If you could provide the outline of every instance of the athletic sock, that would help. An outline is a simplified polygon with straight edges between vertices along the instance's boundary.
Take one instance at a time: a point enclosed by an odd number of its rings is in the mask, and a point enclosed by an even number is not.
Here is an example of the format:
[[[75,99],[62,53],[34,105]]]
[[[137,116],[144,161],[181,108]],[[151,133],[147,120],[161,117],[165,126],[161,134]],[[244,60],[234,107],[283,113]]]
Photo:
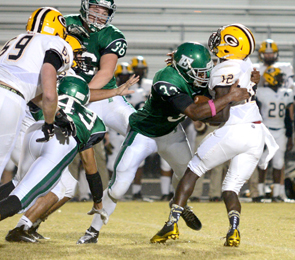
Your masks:
[[[182,209],[182,207],[175,204],[173,204],[171,208],[170,214],[169,217],[167,224],[170,225],[171,225],[178,222],[179,219],[184,209],[183,207]]]
[[[280,194],[280,184],[278,183],[274,183],[273,190],[273,197],[278,197]]]
[[[20,226],[24,225],[24,230],[27,230],[32,227],[33,223],[25,216],[23,215],[20,219],[16,226],[17,227],[22,227]]]
[[[167,176],[161,176],[160,179],[161,187],[161,191],[162,195],[168,195],[169,193],[170,186],[171,182],[171,177]]]
[[[142,186],[141,184],[133,184],[132,187],[132,194],[136,194],[141,192]]]
[[[259,196],[265,196],[265,187],[264,183],[258,183],[258,190]]]
[[[103,208],[105,209],[109,216],[113,213],[115,209],[117,204],[115,199],[111,198],[108,193],[108,189],[105,189],[103,193],[102,204],[103,204]],[[95,230],[100,231],[101,227],[104,225],[100,215],[98,214],[94,214],[94,216],[91,225]]]
[[[240,218],[240,214],[239,212],[235,210],[231,210],[228,214],[228,216],[230,224],[230,229],[238,229],[239,225]]]

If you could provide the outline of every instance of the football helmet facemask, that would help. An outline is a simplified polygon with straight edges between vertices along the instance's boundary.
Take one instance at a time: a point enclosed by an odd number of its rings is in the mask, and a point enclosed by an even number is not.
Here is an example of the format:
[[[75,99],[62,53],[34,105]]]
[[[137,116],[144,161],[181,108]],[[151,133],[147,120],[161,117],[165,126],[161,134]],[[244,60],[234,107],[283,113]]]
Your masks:
[[[210,73],[213,67],[213,63],[211,59],[211,56],[209,52],[206,47],[201,44],[197,42],[185,42],[179,46],[174,54],[172,65],[178,72],[186,82],[192,84],[197,87],[203,87],[203,88],[207,87],[210,77]]]
[[[74,57],[73,61],[72,68],[76,73],[84,72],[88,72],[92,67],[91,62],[91,58],[89,57],[83,57],[84,52],[87,50],[77,38],[71,35],[67,35],[65,39],[71,46],[73,50]]]
[[[26,30],[31,32],[49,35],[57,36],[57,35],[64,39],[65,39],[66,35],[66,23],[65,19],[61,13],[57,10],[51,7],[41,7],[43,8],[39,8],[33,12],[29,18],[26,26]]]
[[[264,62],[265,64],[270,65],[271,65],[277,61],[279,56],[279,52],[277,44],[271,39],[268,39],[262,42],[258,51],[260,60]],[[267,55],[267,57],[266,58],[265,54],[274,54],[272,55]]]
[[[284,80],[284,75],[286,74],[282,73],[282,72],[280,68],[275,67],[271,65],[265,71],[263,75],[263,76],[265,80],[268,84],[269,85],[275,87],[279,87],[283,84]]]
[[[85,80],[81,77],[77,75],[72,75],[70,76],[66,76],[61,79],[60,79],[57,91],[59,96],[60,95],[64,94],[71,97],[75,99],[75,101],[81,104],[82,105],[87,105],[89,102],[90,97],[90,93],[88,85]]]
[[[224,59],[234,59],[243,60],[247,58],[251,54],[252,54],[255,49],[255,39],[251,31],[245,26],[241,24],[232,24],[223,27],[219,29],[209,37],[208,44],[209,49],[219,58]]]
[[[100,29],[104,28],[107,24],[111,23],[112,20],[115,14],[117,8],[113,0],[82,0],[81,2],[81,6],[80,11],[81,15],[84,20],[89,26],[92,25],[98,29]],[[90,5],[94,5],[103,7],[108,9],[108,16],[105,16],[89,10],[90,6]],[[93,22],[89,20],[89,15],[90,15],[95,18]],[[106,20],[106,21],[103,25],[100,21],[100,20]]]

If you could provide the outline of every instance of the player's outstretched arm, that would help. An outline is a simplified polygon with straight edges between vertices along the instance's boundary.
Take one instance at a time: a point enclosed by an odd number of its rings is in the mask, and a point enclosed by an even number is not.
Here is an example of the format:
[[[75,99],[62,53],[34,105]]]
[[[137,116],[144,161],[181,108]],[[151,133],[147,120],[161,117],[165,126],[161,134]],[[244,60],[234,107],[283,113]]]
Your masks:
[[[132,75],[128,81],[121,85],[117,88],[113,89],[90,89],[90,102],[92,102],[102,100],[104,99],[113,97],[118,95],[122,96],[134,93],[133,89],[132,91],[128,89],[139,81],[139,76]]]

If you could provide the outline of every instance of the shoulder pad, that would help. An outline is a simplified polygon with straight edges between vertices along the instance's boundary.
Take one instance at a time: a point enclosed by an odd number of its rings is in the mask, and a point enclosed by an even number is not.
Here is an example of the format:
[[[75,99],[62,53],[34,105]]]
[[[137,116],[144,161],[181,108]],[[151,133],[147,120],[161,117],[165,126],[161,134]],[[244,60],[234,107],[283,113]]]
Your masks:
[[[180,92],[178,88],[172,84],[168,82],[162,81],[158,81],[153,85],[153,89],[161,96],[168,97],[173,96],[178,93]]]

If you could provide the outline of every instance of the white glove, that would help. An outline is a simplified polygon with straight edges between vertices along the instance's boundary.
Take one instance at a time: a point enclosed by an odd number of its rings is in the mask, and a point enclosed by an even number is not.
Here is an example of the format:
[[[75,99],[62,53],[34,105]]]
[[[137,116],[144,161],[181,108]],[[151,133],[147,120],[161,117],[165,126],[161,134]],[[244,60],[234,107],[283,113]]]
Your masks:
[[[87,214],[90,215],[97,214],[101,215],[101,218],[104,224],[106,225],[109,219],[108,213],[103,209],[97,209],[93,207],[92,208]]]

